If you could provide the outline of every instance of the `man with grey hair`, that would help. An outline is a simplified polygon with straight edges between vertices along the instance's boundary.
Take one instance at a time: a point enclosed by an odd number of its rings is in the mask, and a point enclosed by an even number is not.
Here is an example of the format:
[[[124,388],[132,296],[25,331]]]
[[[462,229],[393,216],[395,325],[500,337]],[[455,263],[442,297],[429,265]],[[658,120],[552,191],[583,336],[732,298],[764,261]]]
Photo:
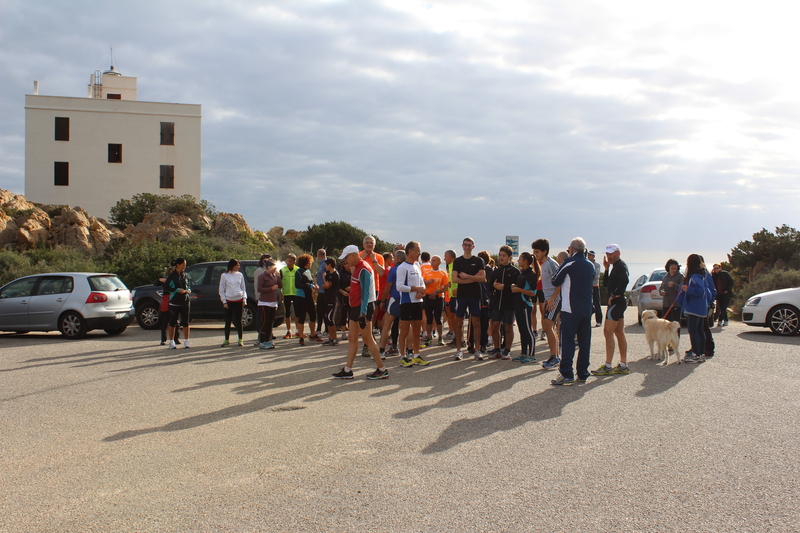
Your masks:
[[[553,279],[553,284],[557,289],[545,305],[553,303],[551,299],[561,296],[561,359],[559,367],[560,375],[550,383],[558,386],[571,385],[576,382],[573,366],[575,347],[574,339],[577,335],[579,350],[577,364],[577,382],[584,383],[589,376],[591,337],[591,318],[593,310],[592,285],[595,271],[593,264],[585,257],[586,244],[582,238],[576,237],[571,242],[567,250],[568,256],[562,263]]]

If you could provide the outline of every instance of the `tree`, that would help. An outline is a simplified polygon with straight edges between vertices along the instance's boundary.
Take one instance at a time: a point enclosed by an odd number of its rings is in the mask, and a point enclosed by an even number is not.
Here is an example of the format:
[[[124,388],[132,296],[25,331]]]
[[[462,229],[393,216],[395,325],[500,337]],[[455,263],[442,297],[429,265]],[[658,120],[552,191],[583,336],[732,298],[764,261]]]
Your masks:
[[[135,225],[141,223],[146,215],[153,212],[162,211],[173,213],[180,213],[194,219],[197,215],[203,215],[213,220],[217,214],[216,207],[205,200],[197,200],[189,194],[178,197],[171,195],[158,195],[150,193],[140,193],[135,195],[130,200],[120,199],[110,210],[110,222],[122,230],[129,225]]]
[[[296,244],[306,251],[315,252],[312,247],[316,249],[325,248],[329,256],[340,253],[347,245],[354,244],[360,247],[367,233],[363,230],[343,221],[334,221],[309,226],[305,232],[296,240]],[[393,245],[375,237],[376,242],[375,251],[380,253],[392,250]]]
[[[764,228],[753,235],[753,241],[747,240],[739,242],[731,251],[729,257],[735,279],[740,286],[752,280],[755,267],[760,266],[767,270],[774,268],[785,269],[800,269],[800,232],[785,224],[772,233]]]

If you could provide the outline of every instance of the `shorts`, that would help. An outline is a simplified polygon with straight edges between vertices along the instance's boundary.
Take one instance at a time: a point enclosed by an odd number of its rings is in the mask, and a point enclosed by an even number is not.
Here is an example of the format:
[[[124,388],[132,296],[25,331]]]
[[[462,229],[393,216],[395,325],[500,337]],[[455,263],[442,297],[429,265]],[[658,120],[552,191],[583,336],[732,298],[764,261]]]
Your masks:
[[[290,296],[283,296],[285,315],[287,318],[291,316],[293,310],[295,313],[297,316],[296,308],[296,304],[297,296],[292,295]]]
[[[456,298],[456,307],[455,312],[457,318],[464,318],[468,309],[471,317],[481,317],[481,302],[480,298]]]
[[[422,319],[423,305],[421,301],[416,303],[404,303],[400,304],[400,320],[405,321],[418,321]]]
[[[317,322],[316,310],[313,299],[312,297],[304,297],[296,296],[294,297],[295,315],[298,324],[305,324],[306,315],[310,322]]]
[[[374,302],[368,302],[367,309],[365,314],[367,322],[371,322],[373,320],[375,312],[375,306]],[[360,306],[358,307],[350,307],[349,313],[349,317],[350,321],[357,322],[359,321],[360,313]]]
[[[438,326],[442,324],[443,303],[444,304],[443,298],[426,298],[424,301],[424,305],[426,316],[427,325],[431,325],[435,322]]]
[[[447,304],[448,308],[451,313],[455,313],[456,312],[457,302],[457,298],[453,297],[447,302]]]
[[[491,319],[496,322],[501,322],[504,324],[510,325],[514,324],[515,313],[513,309],[507,310],[497,310],[493,309],[491,312]]]
[[[537,304],[543,304],[545,301],[544,292],[541,290],[537,290],[535,294],[532,299],[532,303]]]
[[[400,305],[399,300],[392,297],[389,301],[387,311],[390,315],[396,318],[400,318],[401,314]]]
[[[174,328],[180,323],[181,327],[187,327],[189,324],[189,306],[180,306],[170,305],[169,307],[170,315],[169,326]]]
[[[627,303],[625,297],[619,297],[613,298],[611,305],[608,306],[606,314],[606,320],[618,321],[623,319],[627,307]]]
[[[559,314],[561,310],[561,301],[560,296],[553,308],[548,311],[546,309],[544,313],[544,318],[550,321],[555,323]]]

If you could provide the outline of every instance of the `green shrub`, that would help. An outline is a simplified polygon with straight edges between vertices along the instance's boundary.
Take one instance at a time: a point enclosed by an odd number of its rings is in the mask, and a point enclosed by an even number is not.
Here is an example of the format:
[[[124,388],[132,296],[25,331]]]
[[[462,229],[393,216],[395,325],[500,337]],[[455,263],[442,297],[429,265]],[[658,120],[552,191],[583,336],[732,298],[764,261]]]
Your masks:
[[[105,272],[105,264],[95,260],[74,249],[42,247],[31,251],[19,252],[5,250],[0,252],[0,286],[20,277],[37,274],[52,272]]]
[[[758,277],[753,281],[745,285],[741,291],[735,295],[736,310],[741,310],[745,302],[753,295],[769,291],[787,288],[800,287],[800,270],[779,270],[775,269],[764,275]]]
[[[179,214],[183,214],[191,218],[200,215],[204,215],[214,220],[218,213],[214,205],[205,200],[197,200],[192,196],[187,194],[179,197],[168,195],[158,195],[150,193],[135,194],[130,200],[121,199],[111,208],[109,221],[122,230],[130,224],[135,225],[142,222],[145,215],[152,212],[163,211]]]
[[[353,244],[361,247],[363,240],[368,233],[344,221],[334,221],[310,226],[296,241],[296,245],[302,249],[314,253],[320,248],[325,248],[329,256],[340,252],[348,245]],[[375,251],[379,253],[391,251],[394,245],[375,237],[376,242]]]

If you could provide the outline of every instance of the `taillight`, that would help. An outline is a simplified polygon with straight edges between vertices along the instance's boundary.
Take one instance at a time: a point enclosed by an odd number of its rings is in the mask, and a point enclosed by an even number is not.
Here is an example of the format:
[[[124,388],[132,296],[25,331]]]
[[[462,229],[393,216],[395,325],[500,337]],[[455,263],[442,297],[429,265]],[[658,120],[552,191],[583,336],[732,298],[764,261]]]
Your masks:
[[[657,290],[655,285],[647,285],[643,287],[642,286],[641,293],[650,293]]]
[[[106,294],[102,293],[93,292],[88,296],[86,303],[100,303],[107,302],[108,298]]]

